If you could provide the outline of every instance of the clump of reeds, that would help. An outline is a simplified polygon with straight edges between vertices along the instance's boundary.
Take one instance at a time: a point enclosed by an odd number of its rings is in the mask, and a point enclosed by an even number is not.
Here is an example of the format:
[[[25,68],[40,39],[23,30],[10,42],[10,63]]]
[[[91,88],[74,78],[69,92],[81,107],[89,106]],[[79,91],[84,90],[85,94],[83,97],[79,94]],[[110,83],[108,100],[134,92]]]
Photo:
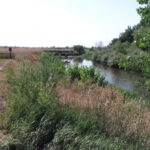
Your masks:
[[[141,106],[134,101],[132,100],[125,101],[124,96],[123,94],[119,92],[108,86],[104,87],[101,87],[97,85],[86,86],[86,89],[84,85],[84,84],[80,82],[75,82],[77,83],[67,83],[59,84],[56,89],[56,92],[58,96],[59,100],[59,102],[63,105],[69,104],[71,108],[77,108],[81,110],[82,109],[83,110],[84,108],[88,109],[96,114],[98,120],[103,121],[103,125],[101,122],[100,124],[104,126],[102,127],[108,132],[110,136],[114,136],[124,138],[128,140],[137,141],[146,141],[150,139],[150,111],[145,108],[141,108]]]

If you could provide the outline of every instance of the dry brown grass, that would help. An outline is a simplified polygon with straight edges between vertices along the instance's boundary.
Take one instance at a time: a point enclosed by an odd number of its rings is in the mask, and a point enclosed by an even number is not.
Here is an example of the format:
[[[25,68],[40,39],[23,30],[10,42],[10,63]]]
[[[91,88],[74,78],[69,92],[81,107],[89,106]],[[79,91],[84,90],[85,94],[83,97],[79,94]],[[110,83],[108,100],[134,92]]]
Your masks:
[[[150,138],[150,111],[145,108],[141,108],[139,104],[135,103],[136,102],[132,100],[128,101],[125,101],[124,98],[123,94],[107,86],[105,87],[100,87],[97,85],[86,86],[86,88],[84,84],[78,82],[78,84],[71,83],[67,83],[59,84],[56,88],[56,92],[58,96],[59,100],[59,101],[62,105],[69,104],[70,104],[70,107],[77,107],[83,109],[83,108],[87,108],[93,112],[97,114],[99,113],[101,117],[103,113],[103,118],[99,118],[97,118],[102,120],[100,121],[105,121],[105,127],[108,133],[113,136],[119,136],[127,138],[129,137],[138,140],[138,139],[143,140],[149,140]]]
[[[17,54],[21,54],[34,53],[40,53],[45,49],[39,48],[12,48],[12,53]],[[0,53],[7,53],[8,52],[9,54],[8,48],[0,48]]]
[[[4,122],[5,118],[5,114],[7,101],[8,87],[8,85],[4,82],[0,82],[0,129],[4,129],[5,127],[5,122],[4,124],[5,120]]]

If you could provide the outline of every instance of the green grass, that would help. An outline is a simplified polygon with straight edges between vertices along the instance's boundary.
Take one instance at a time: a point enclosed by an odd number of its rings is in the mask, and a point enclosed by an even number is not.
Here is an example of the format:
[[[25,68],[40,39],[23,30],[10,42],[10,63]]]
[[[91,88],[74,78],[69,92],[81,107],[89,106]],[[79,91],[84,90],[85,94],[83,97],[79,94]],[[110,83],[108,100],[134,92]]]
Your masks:
[[[97,111],[91,111],[87,109],[72,108],[68,105],[61,105],[58,102],[58,98],[55,94],[54,90],[57,84],[62,81],[67,80],[72,78],[76,73],[80,75],[81,80],[84,84],[86,78],[96,77],[95,75],[92,68],[78,68],[76,71],[76,66],[72,67],[70,72],[68,69],[66,73],[65,67],[62,61],[56,57],[43,53],[40,57],[40,63],[32,63],[28,60],[24,60],[21,66],[18,67],[16,71],[11,68],[8,69],[8,83],[10,84],[9,97],[8,112],[8,116],[7,120],[9,132],[11,134],[5,142],[4,144],[0,145],[1,150],[12,148],[19,150],[49,150],[51,149],[56,150],[60,150],[64,149],[69,150],[84,150],[88,149],[109,150],[131,150],[140,149],[147,150],[146,145],[142,141],[138,141],[138,137],[122,137],[121,134],[112,137],[106,129],[107,129],[105,122],[109,122],[109,118],[105,118],[105,113],[97,113]],[[73,80],[70,82],[74,82]]]
[[[10,58],[10,54],[8,53],[9,54],[5,53],[0,53],[0,59],[6,59]],[[12,54],[12,58],[16,57],[14,56],[16,55]]]

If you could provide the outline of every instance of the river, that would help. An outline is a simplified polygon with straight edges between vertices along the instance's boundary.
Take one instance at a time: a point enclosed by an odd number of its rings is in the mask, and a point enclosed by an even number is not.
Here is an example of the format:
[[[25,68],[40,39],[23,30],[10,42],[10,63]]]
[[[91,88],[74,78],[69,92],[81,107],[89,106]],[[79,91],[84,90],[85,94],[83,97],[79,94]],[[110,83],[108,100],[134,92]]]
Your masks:
[[[109,67],[106,66],[98,63],[95,63],[89,60],[85,60],[85,59],[82,61],[78,62],[80,66],[84,65],[85,66],[93,66],[95,67],[97,71],[101,71],[99,72],[104,76],[106,81],[107,81],[111,84],[128,91],[133,91],[139,94],[140,95],[145,97],[146,93],[144,93],[143,88],[138,87],[137,85],[142,78],[140,75],[141,74],[129,72],[119,69],[117,69]],[[72,60],[71,59],[70,64],[74,64],[74,60]]]

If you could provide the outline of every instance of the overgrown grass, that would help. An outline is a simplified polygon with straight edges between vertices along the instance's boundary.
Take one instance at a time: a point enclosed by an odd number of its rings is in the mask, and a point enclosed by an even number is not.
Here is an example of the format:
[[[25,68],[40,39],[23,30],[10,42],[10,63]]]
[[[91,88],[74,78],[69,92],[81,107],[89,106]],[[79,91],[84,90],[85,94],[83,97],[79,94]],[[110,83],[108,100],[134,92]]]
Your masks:
[[[149,134],[149,120],[150,112],[146,109],[141,107],[134,102],[130,101],[126,102],[124,100],[124,95],[117,91],[105,85],[104,87],[99,84],[99,80],[94,80],[98,82],[91,82],[91,79],[96,78],[96,79],[103,78],[102,76],[96,76],[94,68],[86,68],[75,66],[66,69],[63,63],[57,58],[43,53],[38,62],[32,62],[26,59],[17,67],[15,69],[9,68],[8,75],[8,82],[11,86],[9,94],[8,115],[8,126],[9,132],[13,135],[8,137],[4,144],[0,146],[1,149],[34,150],[60,150],[64,149],[71,150],[76,150],[97,149],[102,150],[106,149],[127,150],[141,149],[145,150],[149,148],[147,143],[150,137]],[[103,79],[101,83],[106,83]],[[87,84],[89,80],[91,84]]]
[[[82,108],[82,110],[87,109],[92,111],[87,113],[91,114],[91,117],[98,121],[98,130],[110,136],[117,137],[118,137],[134,142],[140,141],[138,142],[143,142],[147,139],[149,139],[149,130],[150,130],[149,126],[149,122],[150,116],[149,118],[150,111],[145,108],[143,108],[137,103],[131,99],[127,101],[126,100],[123,94],[107,86],[108,87],[90,86],[86,86],[82,83],[78,83],[74,84],[64,84],[64,83],[58,86],[56,90],[59,97],[60,102],[64,105],[68,104],[74,108]]]
[[[5,53],[0,53],[0,59],[6,59],[10,58],[10,54],[8,53],[9,54]],[[15,56],[16,55],[12,53],[11,58],[14,58]]]

